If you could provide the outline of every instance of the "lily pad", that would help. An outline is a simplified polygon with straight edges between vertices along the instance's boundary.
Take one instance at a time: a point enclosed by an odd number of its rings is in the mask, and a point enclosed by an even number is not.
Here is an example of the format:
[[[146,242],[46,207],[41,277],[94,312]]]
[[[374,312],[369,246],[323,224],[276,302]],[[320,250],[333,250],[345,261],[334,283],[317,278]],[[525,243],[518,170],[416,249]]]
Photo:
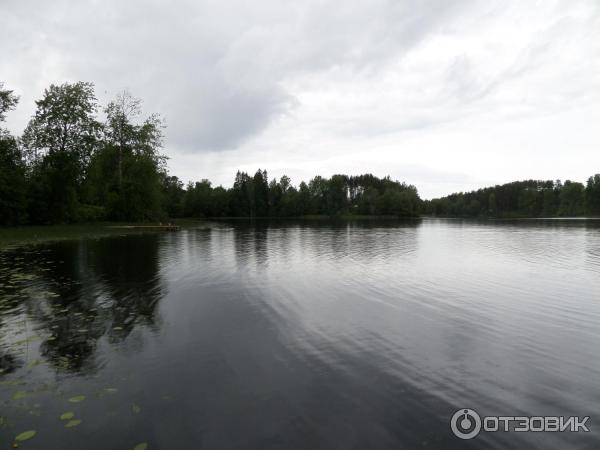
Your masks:
[[[71,428],[79,425],[82,421],[79,419],[73,419],[75,420],[70,420],[70,421],[66,423],[65,428]]]
[[[37,366],[41,364],[42,362],[41,360],[37,359],[32,361],[28,364],[29,369]]]
[[[72,412],[64,412],[60,417],[61,420],[71,420],[76,415]]]
[[[14,385],[19,385],[26,384],[25,381],[19,380],[4,380],[0,381],[0,386],[5,385],[9,386]],[[1,374],[1,369],[0,372]]]
[[[77,395],[79,396],[75,396],[68,399],[69,402],[74,403],[78,403],[84,401],[86,397],[83,395]]]
[[[13,396],[13,400],[20,400],[26,398],[30,395],[28,392],[24,391],[17,391]]]
[[[149,445],[145,442],[136,445],[133,450],[146,450],[148,446]]]
[[[16,442],[22,442],[28,440],[32,438],[36,435],[36,431],[32,430],[28,430],[28,431],[23,432],[16,436],[15,439]]]

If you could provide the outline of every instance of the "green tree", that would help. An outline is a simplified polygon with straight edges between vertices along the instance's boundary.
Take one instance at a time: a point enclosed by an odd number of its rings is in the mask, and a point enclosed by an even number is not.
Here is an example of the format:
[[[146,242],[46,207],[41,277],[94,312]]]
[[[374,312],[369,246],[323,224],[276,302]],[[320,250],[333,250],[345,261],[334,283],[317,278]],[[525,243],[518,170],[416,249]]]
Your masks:
[[[187,217],[207,217],[217,215],[214,207],[213,206],[213,190],[211,186],[211,182],[205,178],[202,181],[188,184],[184,199],[184,212]]]
[[[537,189],[533,188],[526,188],[521,190],[518,197],[518,208],[521,215],[529,217],[536,217],[538,213],[537,208],[537,203],[538,193]]]
[[[70,155],[78,168],[84,169],[96,147],[101,126],[95,117],[97,106],[93,83],[78,82],[72,84],[52,85],[44,91],[44,97],[40,100],[36,101],[37,109],[34,116],[25,129],[22,140],[30,158],[34,161],[43,156],[61,153]],[[85,175],[81,169],[80,177]]]
[[[265,217],[269,215],[269,190],[268,179],[266,170],[262,172],[259,168],[252,179],[253,195],[254,215],[258,217]]]
[[[584,188],[583,184],[566,180],[563,185],[559,195],[560,203],[558,213],[559,216],[569,216],[571,217],[584,215]]]
[[[183,183],[175,176],[169,176],[165,174],[163,177],[162,187],[163,185],[163,209],[169,217],[182,217],[184,208],[184,199],[185,191],[183,188]]]
[[[493,217],[495,217],[497,213],[497,205],[496,196],[494,192],[491,192],[488,197],[488,213]]]
[[[316,176],[309,182],[308,186],[310,195],[309,214],[327,214],[326,195],[328,190],[327,185],[327,180],[320,176]]]
[[[90,159],[95,151],[98,141],[100,126],[95,117],[97,104],[92,83],[79,82],[72,84],[52,85],[45,90],[43,98],[36,102],[37,108],[34,116],[26,127],[22,140],[26,155],[31,167],[31,219],[36,222],[64,222],[77,220],[80,191]]]
[[[375,215],[379,213],[377,209],[377,200],[379,196],[379,192],[378,189],[372,186],[367,186],[363,191],[357,198],[358,210],[359,214],[368,215]]]
[[[600,215],[600,174],[596,174],[588,179],[587,184],[585,190],[585,206],[586,214],[594,216]]]
[[[299,184],[298,193],[298,197],[297,204],[298,202],[297,211],[299,216],[309,214],[310,202],[310,190],[308,185],[303,181]]]
[[[552,217],[557,215],[559,202],[559,191],[553,188],[548,188],[543,191],[542,210],[542,215],[546,217]]]
[[[4,122],[6,118],[6,112],[14,109],[18,103],[19,97],[14,94],[14,91],[10,90],[4,89],[4,83],[0,81],[0,123]]]
[[[151,115],[143,120],[139,120],[141,100],[135,98],[126,92],[118,95],[105,109],[106,120],[103,126],[102,143],[91,162],[87,184],[88,199],[92,204],[105,208],[107,217],[114,220],[127,220],[131,221],[154,220],[164,216],[163,207],[165,203],[164,196],[167,195],[168,185],[165,163],[165,158],[161,153],[163,124],[159,115]]]
[[[26,187],[25,182],[25,169],[21,153],[16,140],[8,131],[0,128],[0,225],[15,225],[24,222],[26,218],[25,209],[25,191]],[[19,99],[12,91],[4,89],[3,83],[0,83],[0,123],[5,121],[6,113],[16,107]]]
[[[327,213],[330,215],[337,215],[347,212],[348,206],[348,188],[347,177],[343,175],[333,175],[326,185],[326,201]]]
[[[282,207],[283,195],[281,184],[277,182],[277,178],[273,178],[269,184],[269,215],[275,217],[280,216]]]
[[[122,187],[123,177],[123,157],[125,152],[130,153],[136,139],[138,131],[133,121],[141,115],[141,99],[135,98],[127,91],[123,91],[116,96],[115,100],[111,101],[105,109],[105,113],[107,118],[104,130],[105,142],[116,148],[117,175],[117,182],[119,187]]]
[[[238,171],[235,178],[234,184],[232,188],[230,204],[230,211],[233,216],[244,217],[253,217],[254,213],[253,201],[254,199],[253,193],[252,180],[247,173]]]

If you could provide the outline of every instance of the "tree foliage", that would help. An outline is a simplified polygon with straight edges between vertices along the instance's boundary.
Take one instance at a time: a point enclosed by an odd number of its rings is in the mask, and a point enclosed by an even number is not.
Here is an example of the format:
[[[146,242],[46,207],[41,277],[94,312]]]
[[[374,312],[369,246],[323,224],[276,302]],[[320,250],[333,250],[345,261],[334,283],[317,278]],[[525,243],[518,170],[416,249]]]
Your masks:
[[[219,187],[213,188],[208,180],[189,184],[183,194],[184,200],[183,214],[192,217],[296,217],[311,215],[339,216],[344,215],[385,215],[401,217],[414,217],[420,215],[421,201],[415,187],[386,178],[380,179],[369,174],[360,176],[334,175],[330,179],[319,176],[314,177],[309,183],[301,182],[298,187],[293,186],[289,177],[284,175],[278,181],[275,177],[269,181],[266,171],[260,169],[252,176],[240,171],[236,173],[233,185],[229,190]]]
[[[127,92],[122,92],[105,108],[106,120],[102,128],[102,138],[91,160],[86,192],[88,201],[92,206],[103,207],[106,218],[113,220],[144,221],[160,218],[163,214],[163,186],[167,177],[164,168],[164,158],[160,152],[162,145],[162,122],[159,116],[153,114],[140,122],[141,108],[141,100],[133,97]]]
[[[92,83],[79,82],[72,84],[52,85],[44,91],[42,99],[36,101],[37,108],[35,114],[25,129],[22,140],[30,171],[30,192],[29,217],[33,223],[50,223],[75,221],[79,219],[79,206],[82,186],[90,160],[97,146],[101,127],[95,116],[97,104]]]
[[[1,125],[5,120],[7,112],[15,108],[18,103],[18,98],[11,90],[5,90],[2,82],[0,85],[0,225],[16,225],[22,223],[26,220],[26,200],[25,191],[26,187],[25,172],[25,168],[17,141],[9,132],[1,127]]]
[[[497,217],[502,218],[525,217],[573,217],[587,215],[600,215],[600,174],[589,178],[586,186],[580,183],[567,180],[563,183],[559,180],[554,181],[528,180],[499,185],[465,193],[457,193],[444,197],[424,202],[424,213],[442,216],[471,217]]]
[[[0,187],[1,223],[58,223],[104,219],[141,221],[165,217],[165,210],[178,215],[180,211],[168,207],[165,201],[167,180],[165,158],[161,153],[163,124],[158,114],[141,119],[141,101],[126,92],[120,94],[103,109],[106,118],[101,122],[97,117],[98,105],[92,83],[78,82],[50,86],[36,103],[36,111],[21,137],[22,153],[17,140],[2,131],[0,142]],[[17,100],[11,91],[0,89],[0,116],[4,120],[5,113],[16,105]]]
[[[379,178],[371,174],[352,176],[337,173],[329,178],[318,176],[294,186],[288,176],[269,179],[266,169],[259,169],[252,175],[238,170],[231,187],[214,186],[206,179],[184,185],[182,181],[168,173],[162,152],[164,124],[157,114],[143,116],[142,101],[125,90],[103,108],[98,104],[92,83],[78,82],[50,86],[36,103],[36,111],[19,139],[1,127],[9,112],[17,106],[19,98],[0,82],[0,225],[107,220],[135,221],[160,220],[172,217],[297,217],[314,215],[337,216],[380,216],[413,217],[423,213],[446,216],[481,217],[538,217],[600,215],[600,175],[591,176],[585,185],[577,182],[525,180],[448,196],[423,202],[414,186],[385,177]],[[96,115],[100,109],[103,113],[102,120]]]
[[[0,123],[4,122],[6,118],[6,113],[11,110],[15,108],[19,101],[19,97],[14,94],[14,91],[4,89],[4,83],[0,82]]]

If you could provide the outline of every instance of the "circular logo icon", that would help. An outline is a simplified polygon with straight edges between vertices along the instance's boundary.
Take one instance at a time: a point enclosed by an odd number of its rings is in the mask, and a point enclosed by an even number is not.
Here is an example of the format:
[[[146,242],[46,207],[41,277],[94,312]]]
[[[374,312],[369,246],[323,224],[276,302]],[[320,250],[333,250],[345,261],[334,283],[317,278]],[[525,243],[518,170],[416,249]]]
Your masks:
[[[472,409],[460,409],[455,412],[451,419],[451,428],[453,432],[458,438],[466,440],[471,439],[477,436],[481,429],[481,419],[478,413]]]

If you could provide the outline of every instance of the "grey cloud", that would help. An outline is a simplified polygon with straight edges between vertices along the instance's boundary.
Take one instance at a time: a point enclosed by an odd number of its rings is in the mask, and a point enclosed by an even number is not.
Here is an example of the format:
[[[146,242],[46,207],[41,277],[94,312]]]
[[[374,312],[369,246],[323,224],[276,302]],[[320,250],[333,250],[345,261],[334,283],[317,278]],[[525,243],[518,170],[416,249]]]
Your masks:
[[[104,103],[124,88],[144,99],[144,112],[160,112],[166,118],[166,150],[173,173],[186,181],[205,177],[228,184],[235,169],[251,170],[266,166],[274,175],[286,173],[296,180],[324,171],[389,173],[416,183],[427,196],[522,177],[555,178],[559,176],[583,179],[598,160],[595,148],[600,86],[600,4],[595,0],[538,2],[470,0],[303,0],[299,1],[191,0],[1,0],[0,9],[0,80],[22,97],[20,106],[8,116],[8,127],[20,134],[45,87],[52,82],[95,81],[100,99]]]
[[[286,80],[303,73],[326,70],[341,65],[356,70],[381,70],[386,62],[400,56],[423,38],[445,18],[466,6],[466,2],[430,0],[416,2],[383,0],[338,2],[317,0],[294,2],[266,1],[249,4],[240,0],[227,2],[181,0],[168,2],[153,0],[123,2],[119,0],[57,1],[9,0],[2,5],[0,40],[11,56],[0,63],[0,72],[12,75],[7,81],[23,95],[25,108],[41,95],[42,88],[51,82],[80,79],[95,82],[103,100],[124,88],[143,98],[148,112],[159,111],[166,116],[168,144],[182,151],[198,152],[235,148],[261,131],[280,115],[292,111],[297,102],[284,87]],[[26,116],[20,111],[19,126],[23,127]]]

